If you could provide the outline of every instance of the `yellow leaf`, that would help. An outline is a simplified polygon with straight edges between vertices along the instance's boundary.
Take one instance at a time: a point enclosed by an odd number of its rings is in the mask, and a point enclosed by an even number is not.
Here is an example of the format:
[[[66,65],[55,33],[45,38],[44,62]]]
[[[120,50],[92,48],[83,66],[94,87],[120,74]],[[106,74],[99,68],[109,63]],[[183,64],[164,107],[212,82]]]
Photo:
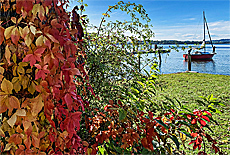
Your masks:
[[[0,74],[3,74],[5,69],[4,68],[0,66]]]
[[[22,16],[18,19],[18,23],[20,23],[22,19]]]
[[[15,114],[18,116],[26,116],[26,112],[25,109],[18,109]]]
[[[4,131],[0,128],[0,136],[5,137],[5,135]]]
[[[1,86],[2,91],[3,91],[7,94],[12,94],[13,86],[13,85],[8,79],[7,81],[4,77],[4,81],[3,79]]]
[[[43,40],[44,36],[42,35],[38,37],[35,43],[36,43],[36,46],[42,46],[43,44]]]
[[[7,151],[9,151],[13,145],[11,144],[13,143],[10,143],[6,144],[6,146],[4,150],[4,152]]]
[[[15,82],[17,83],[14,83],[13,87],[16,93],[18,93],[21,89],[21,84],[19,82]]]
[[[6,39],[9,39],[11,37],[11,33],[14,27],[15,29],[15,26],[14,26],[9,26],[11,27],[6,28],[4,32],[4,35]]]
[[[38,13],[38,17],[39,17],[41,21],[43,21],[45,13],[45,10],[43,6],[41,5],[40,4],[40,9]]]
[[[21,83],[23,87],[23,89],[26,89],[28,85],[29,79],[27,76],[22,76]]]
[[[13,69],[13,75],[16,76],[17,76],[16,70],[17,72],[17,66],[14,66]]]
[[[49,8],[47,6],[45,7],[46,13],[47,15],[49,12]]]
[[[21,33],[21,37],[24,38],[25,38],[30,31],[27,25],[26,27],[25,27],[20,31]]]
[[[38,11],[39,13],[40,5],[41,4],[35,4],[33,7],[32,12],[34,17],[35,15],[36,17],[37,13]]]
[[[14,53],[12,57],[14,63],[16,63],[17,59],[17,57],[15,53]]]
[[[17,69],[17,72],[20,73],[24,74],[25,72],[25,68],[24,70],[23,66],[19,65]]]
[[[30,29],[33,35],[34,34],[35,36],[36,32],[36,28],[34,26],[30,25]]]
[[[87,151],[88,154],[91,154],[92,152],[92,148],[88,148]]]
[[[30,33],[26,35],[24,39],[25,40],[25,44],[29,47],[31,44],[33,40],[33,38],[32,33]]]
[[[28,91],[33,95],[36,89],[36,86],[33,81],[28,88]]]
[[[105,13],[101,14],[104,16],[107,16],[107,14]]]
[[[20,61],[19,66],[24,66],[22,67],[28,66],[28,63],[26,62],[21,62]]]
[[[8,63],[10,64],[11,53],[9,49],[8,44],[5,48],[5,57]]]
[[[179,133],[180,137],[181,140],[184,141],[186,140],[186,135],[182,133]]]
[[[32,69],[28,69],[27,68],[26,73],[31,73],[32,71]]]
[[[16,27],[12,30],[11,35],[11,39],[13,43],[17,45],[18,42],[20,38],[20,33],[17,27]]]
[[[12,127],[12,129],[15,124],[17,119],[17,115],[15,114],[13,114],[9,120],[6,122]]]

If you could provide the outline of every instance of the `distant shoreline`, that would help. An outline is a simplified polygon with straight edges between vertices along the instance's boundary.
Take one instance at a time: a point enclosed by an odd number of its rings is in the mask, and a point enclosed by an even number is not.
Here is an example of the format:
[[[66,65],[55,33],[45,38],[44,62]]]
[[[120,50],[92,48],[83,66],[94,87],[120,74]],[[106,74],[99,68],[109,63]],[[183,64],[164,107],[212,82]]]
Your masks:
[[[171,40],[167,40],[153,41],[152,39],[151,43],[154,44],[202,44],[202,41],[185,41]],[[215,44],[230,44],[230,39],[222,39],[218,40],[212,40],[212,43]],[[210,41],[206,41],[206,44],[211,44],[211,43]]]

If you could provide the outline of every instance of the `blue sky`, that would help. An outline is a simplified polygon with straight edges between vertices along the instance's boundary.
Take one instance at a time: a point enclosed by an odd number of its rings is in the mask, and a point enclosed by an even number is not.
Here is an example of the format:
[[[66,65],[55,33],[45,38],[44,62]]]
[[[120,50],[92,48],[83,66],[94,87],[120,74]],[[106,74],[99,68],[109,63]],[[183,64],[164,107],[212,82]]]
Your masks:
[[[167,0],[130,0],[130,2],[134,2],[138,4],[142,4],[149,15],[155,36],[153,40],[203,40],[203,29],[202,12],[205,11],[206,17],[211,34],[213,40],[217,39],[230,38],[230,0]],[[109,5],[113,5],[119,1],[113,0],[84,0],[84,3],[88,4],[85,14],[89,15],[90,22],[95,25],[99,25],[102,14],[107,11]],[[112,13],[110,20],[118,19],[122,21],[124,20],[128,20],[124,12],[116,11]],[[76,3],[72,3],[70,8],[73,8]],[[123,2],[128,2],[127,0]]]

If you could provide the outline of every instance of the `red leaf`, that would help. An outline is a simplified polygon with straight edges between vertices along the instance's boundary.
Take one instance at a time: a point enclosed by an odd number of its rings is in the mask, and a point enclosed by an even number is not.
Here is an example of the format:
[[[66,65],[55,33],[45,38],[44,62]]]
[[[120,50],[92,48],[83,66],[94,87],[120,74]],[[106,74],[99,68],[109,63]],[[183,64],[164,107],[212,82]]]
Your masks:
[[[72,106],[71,106],[73,102],[73,100],[70,94],[68,93],[64,96],[65,102],[66,102],[69,109],[72,110]]]
[[[210,112],[206,111],[203,111],[206,113],[210,116],[212,116]]]
[[[152,118],[153,120],[153,114],[150,110],[148,113],[151,120]]]
[[[207,125],[206,124],[206,122],[201,119],[199,119],[200,124],[203,126]]]
[[[143,147],[148,148],[148,143],[146,138],[144,138],[141,140],[141,144],[142,142]]]
[[[21,12],[22,6],[26,12],[28,12],[33,9],[33,4],[34,0],[17,0],[16,3],[16,11],[19,15]]]
[[[197,123],[197,119],[193,119],[191,122],[191,124],[196,124]]]
[[[193,137],[197,137],[198,134],[196,133],[191,133],[192,138]]]
[[[187,117],[189,119],[191,119],[191,115],[188,114]]]
[[[202,116],[202,118],[209,122],[210,122],[209,118],[206,116]]]
[[[41,55],[45,50],[47,48],[39,48],[33,53],[35,54],[31,54],[25,55],[27,56],[23,58],[23,62],[27,62],[30,61],[30,66],[32,67],[36,62],[37,61],[41,62],[41,56],[43,55]]]
[[[217,147],[213,144],[212,145],[212,146],[215,151],[215,153],[219,152],[219,148]]]

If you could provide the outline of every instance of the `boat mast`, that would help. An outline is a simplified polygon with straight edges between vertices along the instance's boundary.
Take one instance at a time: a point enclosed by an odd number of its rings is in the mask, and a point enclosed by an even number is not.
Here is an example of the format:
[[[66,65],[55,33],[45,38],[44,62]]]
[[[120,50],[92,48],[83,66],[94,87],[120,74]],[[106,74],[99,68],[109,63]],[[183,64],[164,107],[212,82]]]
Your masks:
[[[214,49],[213,43],[212,42],[211,37],[208,26],[205,16],[204,18],[206,25],[209,37],[210,41],[211,44],[213,49]],[[214,52],[214,51],[213,50],[213,52]]]
[[[203,16],[204,20],[203,18],[204,22],[204,43],[205,41],[205,25],[206,25],[209,37],[210,41],[213,51],[214,54],[215,52],[215,47],[212,42],[211,36],[209,30],[206,18],[205,19],[205,14],[203,10]],[[205,45],[204,47],[204,53],[205,51]]]
[[[206,51],[205,46],[205,14],[203,10],[203,17],[204,29],[204,37],[203,41],[204,45],[204,53]]]

